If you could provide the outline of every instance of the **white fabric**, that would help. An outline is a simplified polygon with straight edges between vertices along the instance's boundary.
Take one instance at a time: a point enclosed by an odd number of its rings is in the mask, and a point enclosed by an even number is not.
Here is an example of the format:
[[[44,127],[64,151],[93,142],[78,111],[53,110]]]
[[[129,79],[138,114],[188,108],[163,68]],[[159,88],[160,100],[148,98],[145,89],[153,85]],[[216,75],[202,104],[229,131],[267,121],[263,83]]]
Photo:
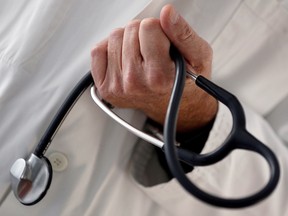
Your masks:
[[[149,187],[141,187],[143,191],[152,199],[173,215],[183,216],[192,214],[197,216],[206,215],[237,215],[287,215],[287,207],[286,203],[287,195],[287,165],[288,160],[287,156],[287,149],[273,132],[270,127],[262,118],[249,109],[245,109],[246,114],[248,119],[252,120],[247,125],[247,130],[254,134],[258,134],[257,138],[262,141],[268,143],[270,148],[274,151],[281,163],[281,180],[275,192],[271,196],[261,203],[254,206],[238,210],[232,210],[221,208],[214,208],[190,197],[187,192],[180,187],[175,179],[168,182]],[[237,150],[224,160],[215,165],[202,168],[197,167],[187,176],[202,189],[222,197],[230,197],[237,198],[254,193],[264,186],[268,179],[269,172],[268,167],[262,158],[257,155],[241,150]],[[210,134],[207,144],[201,153],[206,153],[210,152],[219,146],[226,138],[230,131],[232,122],[230,113],[224,105],[220,104],[218,115],[216,119],[214,127]],[[151,160],[146,159],[136,166],[133,170],[137,182],[139,178],[145,177],[145,173],[149,168]],[[138,160],[147,158],[148,156],[138,153]]]
[[[287,42],[288,1],[265,0],[243,1],[237,0],[201,1],[180,0],[174,1],[154,0],[146,7],[148,0],[134,1],[123,0],[119,1],[108,0],[104,1],[90,0],[77,1],[59,0],[44,1],[34,0],[0,0],[0,120],[0,155],[1,159],[0,168],[0,215],[62,215],[126,215],[157,216],[166,215],[288,215],[287,204],[287,150],[266,122],[256,113],[265,114],[274,109],[287,94],[288,69],[288,46]],[[104,115],[93,103],[88,92],[84,94],[70,114],[49,148],[47,154],[56,151],[64,153],[68,159],[68,168],[62,172],[54,172],[51,188],[43,200],[35,206],[27,207],[20,204],[9,190],[9,168],[18,157],[26,157],[33,149],[66,95],[79,79],[89,70],[90,50],[94,44],[106,36],[113,28],[124,25],[139,14],[138,18],[150,16],[159,16],[160,8],[168,2],[174,3],[179,11],[185,16],[200,35],[211,43],[214,51],[214,81],[233,92],[252,109],[246,109],[248,127],[251,132],[274,150],[281,163],[281,180],[277,189],[271,197],[258,205],[240,210],[228,210],[210,207],[187,195],[175,180],[148,188],[142,186],[130,175],[131,159],[136,138]],[[188,176],[202,186],[216,192],[231,195],[248,192],[260,185],[261,178],[251,182],[249,177],[267,175],[266,167],[261,164],[250,154],[234,153],[226,160],[214,166],[195,170]],[[221,105],[215,125],[204,150],[208,151],[221,143],[225,133],[231,123],[228,112]],[[139,113],[122,109],[122,114],[141,128],[145,117]],[[250,182],[249,187],[245,188],[245,182]]]

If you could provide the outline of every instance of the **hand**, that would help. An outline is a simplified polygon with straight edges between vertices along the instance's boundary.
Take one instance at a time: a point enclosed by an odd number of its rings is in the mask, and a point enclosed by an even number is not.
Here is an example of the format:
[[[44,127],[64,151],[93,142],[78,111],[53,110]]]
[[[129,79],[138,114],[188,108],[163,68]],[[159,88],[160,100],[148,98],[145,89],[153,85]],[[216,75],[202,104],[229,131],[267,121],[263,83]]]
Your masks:
[[[169,55],[169,50],[171,41],[175,45],[184,57],[187,64],[187,69],[195,72],[209,78],[211,74],[212,50],[208,43],[198,36],[180,15],[176,13],[171,5],[167,5],[161,10],[160,20],[153,18],[132,21],[124,28],[120,28],[113,31],[108,38],[97,44],[91,53],[92,61],[91,60],[92,74],[97,89],[102,98],[116,107],[139,109],[156,122],[163,124],[170,95],[175,75],[175,66]],[[217,103],[213,98],[197,87],[191,80],[187,80],[180,108],[178,124],[178,131],[189,131],[203,126],[207,123],[215,116],[217,109]]]

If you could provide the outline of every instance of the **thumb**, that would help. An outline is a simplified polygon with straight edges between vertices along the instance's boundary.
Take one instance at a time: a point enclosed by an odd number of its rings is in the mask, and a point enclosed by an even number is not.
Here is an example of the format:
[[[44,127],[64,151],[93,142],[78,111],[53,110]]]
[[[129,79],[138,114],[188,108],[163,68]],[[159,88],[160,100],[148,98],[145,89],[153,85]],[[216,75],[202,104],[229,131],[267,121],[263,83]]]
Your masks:
[[[162,29],[169,39],[180,52],[183,56],[188,64],[188,70],[190,66],[192,69],[198,73],[201,73],[208,70],[209,71],[211,70],[212,54],[212,50],[209,44],[205,40],[198,36],[198,35],[180,14],[176,11],[172,5],[167,5],[162,8],[160,15],[160,21]]]

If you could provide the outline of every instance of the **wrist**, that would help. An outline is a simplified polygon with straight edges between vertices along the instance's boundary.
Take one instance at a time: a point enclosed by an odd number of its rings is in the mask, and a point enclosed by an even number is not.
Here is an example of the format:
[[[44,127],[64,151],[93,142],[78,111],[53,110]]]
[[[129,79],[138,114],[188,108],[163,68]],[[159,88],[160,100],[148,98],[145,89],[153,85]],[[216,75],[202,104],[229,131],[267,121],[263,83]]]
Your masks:
[[[197,131],[205,126],[214,120],[218,110],[218,101],[213,97],[208,94],[201,89],[196,89],[198,90],[191,93],[191,91],[184,92],[181,105],[179,111],[177,126],[177,132],[184,133],[193,131]]]

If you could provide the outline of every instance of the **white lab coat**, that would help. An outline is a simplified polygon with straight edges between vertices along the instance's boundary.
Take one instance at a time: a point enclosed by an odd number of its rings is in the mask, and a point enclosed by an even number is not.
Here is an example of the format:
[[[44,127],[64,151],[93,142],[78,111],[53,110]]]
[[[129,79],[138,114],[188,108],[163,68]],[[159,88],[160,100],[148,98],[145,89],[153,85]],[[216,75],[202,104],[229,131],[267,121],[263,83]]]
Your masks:
[[[0,171],[0,215],[6,216],[23,215],[63,216],[86,215],[124,215],[154,216],[181,215],[269,215],[278,216],[288,215],[287,199],[288,165],[287,148],[262,116],[272,112],[287,95],[288,67],[288,46],[287,41],[288,1],[259,1],[222,0],[218,1],[208,0],[149,1],[107,0],[103,1],[91,0],[76,1],[64,0],[41,1],[37,0],[0,0],[0,120]],[[122,26],[135,17],[158,16],[161,7],[168,2],[173,2],[181,13],[186,17],[197,32],[211,44],[214,50],[213,73],[214,81],[236,94],[245,105],[248,129],[259,139],[271,147],[279,159],[281,167],[281,179],[275,192],[268,199],[254,206],[238,210],[230,210],[208,206],[187,194],[175,180],[147,187],[142,184],[141,180],[161,171],[153,161],[155,155],[148,144],[139,143],[135,145],[137,138],[111,120],[92,102],[88,91],[82,96],[59,131],[46,154],[48,158],[53,152],[61,153],[68,162],[63,171],[54,170],[52,184],[47,194],[40,203],[29,207],[21,205],[10,190],[9,168],[18,157],[26,157],[32,151],[65,97],[80,78],[89,70],[90,50],[94,44],[109,34],[113,28]],[[223,196],[244,195],[259,188],[267,178],[267,167],[255,156],[239,150],[217,165],[205,168],[197,168],[187,175],[203,188]],[[203,151],[206,152],[221,144],[232,125],[229,113],[221,104],[216,121]],[[130,110],[119,110],[119,113],[139,127],[143,125],[145,118],[143,114]]]

